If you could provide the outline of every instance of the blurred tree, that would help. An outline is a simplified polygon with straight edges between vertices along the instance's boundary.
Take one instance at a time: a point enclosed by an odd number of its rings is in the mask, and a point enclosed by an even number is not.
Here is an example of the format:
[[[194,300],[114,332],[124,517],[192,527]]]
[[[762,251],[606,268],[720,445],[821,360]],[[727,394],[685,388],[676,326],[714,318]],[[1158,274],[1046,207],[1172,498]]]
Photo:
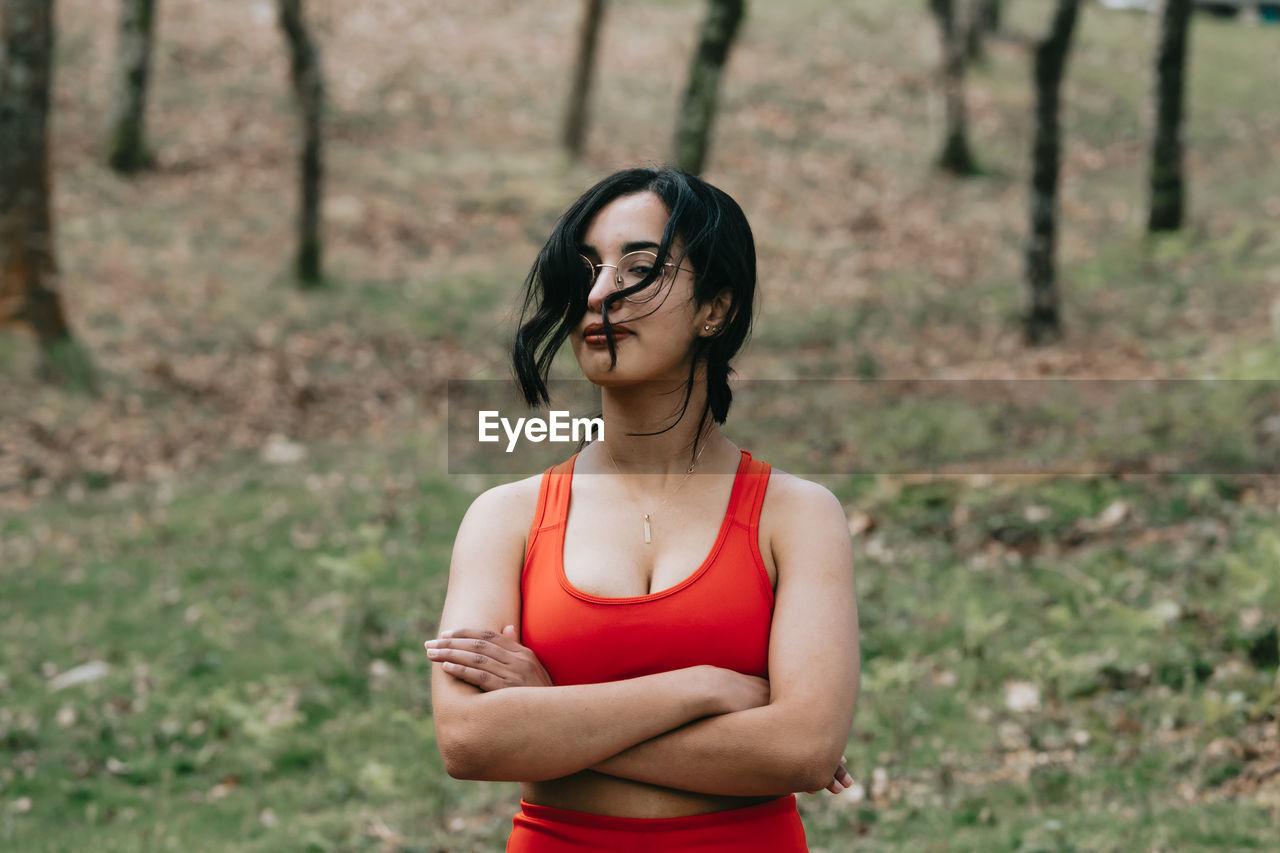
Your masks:
[[[305,19],[302,0],[278,0],[278,19],[291,53],[291,79],[302,118],[304,136],[300,159],[299,238],[295,269],[297,281],[302,287],[313,287],[322,284],[322,246],[320,230],[323,169],[321,125],[324,107],[324,87],[318,47],[310,32]]]
[[[563,133],[563,143],[572,158],[577,159],[581,156],[585,141],[589,95],[604,8],[606,0],[585,0],[579,35],[578,50],[568,108]]]
[[[979,7],[978,16],[984,31],[988,33],[998,32],[1002,28],[1003,14],[1003,7],[1002,0],[977,0]]]
[[[1079,10],[1079,0],[1057,0],[1049,31],[1034,47],[1034,78],[1036,90],[1035,125],[1032,155],[1032,175],[1030,191],[1030,233],[1026,250],[1026,270],[1029,289],[1029,307],[1024,319],[1025,339],[1034,346],[1061,336],[1061,327],[1055,270],[1057,188],[1060,166],[1060,135],[1059,114],[1061,85]]]
[[[744,15],[745,0],[709,0],[708,14],[702,27],[699,44],[692,61],[687,89],[678,116],[674,143],[675,161],[679,167],[693,174],[699,174],[704,167],[711,129],[715,114],[720,82],[730,49]]]
[[[155,5],[154,0],[122,0],[118,36],[117,61],[106,154],[107,165],[120,173],[132,173],[151,167],[154,161],[145,140],[145,111],[153,38]]]
[[[1191,15],[1191,0],[1164,0],[1159,23],[1155,76],[1155,129],[1151,151],[1148,232],[1170,231],[1180,229],[1183,220],[1184,186],[1182,167],[1181,129],[1184,107],[1184,85],[1189,24]]]
[[[987,34],[986,19],[984,13],[983,0],[959,0],[963,25],[965,59],[969,62],[981,62],[985,60],[985,53],[984,40]]]
[[[929,5],[938,23],[942,48],[942,76],[946,115],[946,138],[937,162],[940,168],[958,176],[973,176],[979,171],[967,140],[967,120],[964,89],[964,77],[966,62],[966,30],[955,0],[929,0]]]
[[[88,386],[93,381],[87,357],[73,338],[60,300],[50,201],[50,171],[48,131],[53,69],[54,17],[53,0],[3,0],[0,4],[0,126],[0,321],[18,320],[33,328],[41,351],[41,375],[47,380]]]
[[[999,32],[1001,25],[1001,0],[963,0],[967,59],[982,61],[985,56],[985,37]]]

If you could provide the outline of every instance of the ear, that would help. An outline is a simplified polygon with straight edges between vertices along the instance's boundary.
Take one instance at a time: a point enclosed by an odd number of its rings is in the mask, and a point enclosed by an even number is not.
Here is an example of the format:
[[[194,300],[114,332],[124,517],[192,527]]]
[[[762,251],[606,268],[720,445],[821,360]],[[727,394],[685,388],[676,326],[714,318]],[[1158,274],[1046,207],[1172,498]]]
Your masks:
[[[715,297],[703,306],[700,312],[699,337],[714,337],[721,333],[726,325],[731,321],[736,314],[736,308],[733,303],[733,291],[729,288],[725,288],[717,293]]]

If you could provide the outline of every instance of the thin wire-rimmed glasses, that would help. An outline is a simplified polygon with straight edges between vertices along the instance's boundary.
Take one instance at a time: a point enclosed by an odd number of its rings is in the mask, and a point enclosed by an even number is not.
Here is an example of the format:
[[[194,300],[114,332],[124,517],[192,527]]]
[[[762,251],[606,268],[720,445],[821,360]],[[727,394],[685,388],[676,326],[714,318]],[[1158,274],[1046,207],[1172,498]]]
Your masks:
[[[643,303],[652,299],[670,283],[679,270],[693,271],[670,262],[664,262],[661,274],[654,276],[653,271],[657,261],[657,254],[642,250],[629,253],[621,258],[617,264],[594,263],[584,255],[579,255],[585,272],[589,275],[589,281],[594,283],[598,276],[600,268],[607,267],[614,269],[614,280],[617,291],[622,291],[632,288],[644,282],[652,276],[652,280],[647,287],[624,297],[628,302]]]

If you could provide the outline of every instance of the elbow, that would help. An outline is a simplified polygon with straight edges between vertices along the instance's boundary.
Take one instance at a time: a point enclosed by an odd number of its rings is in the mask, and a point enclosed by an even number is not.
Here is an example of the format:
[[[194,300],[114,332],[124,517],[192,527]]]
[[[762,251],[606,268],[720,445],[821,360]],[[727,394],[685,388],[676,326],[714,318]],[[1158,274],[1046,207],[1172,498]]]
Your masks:
[[[479,781],[515,781],[511,774],[495,764],[492,756],[483,754],[472,745],[465,743],[456,743],[448,745],[441,743],[439,749],[445,771],[451,777],[458,780]]]
[[[476,768],[463,757],[441,749],[442,757],[445,771],[450,777],[458,780],[483,781],[482,777]]]
[[[437,745],[445,771],[450,777],[461,780],[480,780],[480,767],[482,763],[465,741],[456,737],[445,737],[440,734],[437,739]]]
[[[519,758],[520,750],[509,743],[496,745],[492,736],[485,737],[478,731],[469,727],[459,730],[437,731],[437,745],[445,772],[452,778],[471,781],[540,781],[544,779],[555,778],[556,774],[538,774],[530,770]]]
[[[790,788],[790,792],[810,792],[819,791],[832,782],[836,764],[829,767],[812,762],[806,762],[799,766],[793,771]]]
[[[822,744],[812,743],[806,748],[796,750],[790,769],[793,791],[818,791],[830,784],[840,763],[843,745]]]
[[[833,777],[836,764],[827,765],[825,761],[807,752],[798,749],[774,756],[769,763],[759,766],[753,777],[753,782],[749,790],[745,789],[734,793],[745,795],[785,796],[792,793],[817,791],[827,786]]]
[[[482,781],[489,780],[490,762],[480,745],[489,742],[470,726],[447,723],[436,717],[436,738],[437,746],[445,771],[450,777],[461,780]]]

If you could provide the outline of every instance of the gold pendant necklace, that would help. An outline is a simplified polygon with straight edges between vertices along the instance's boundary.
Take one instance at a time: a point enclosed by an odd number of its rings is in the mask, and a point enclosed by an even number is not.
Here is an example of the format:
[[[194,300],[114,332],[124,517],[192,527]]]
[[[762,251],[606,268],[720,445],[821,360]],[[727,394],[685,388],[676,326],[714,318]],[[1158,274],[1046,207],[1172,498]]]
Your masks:
[[[667,503],[680,489],[689,477],[700,460],[702,454],[710,442],[709,437],[699,451],[692,463],[688,468],[684,477],[673,491],[663,499],[656,509],[662,509]],[[652,544],[651,512],[644,512],[643,517],[643,528],[645,544]],[[607,445],[602,440],[601,442],[617,474],[622,480],[623,476]],[[634,502],[634,496],[623,479],[623,485]]]

